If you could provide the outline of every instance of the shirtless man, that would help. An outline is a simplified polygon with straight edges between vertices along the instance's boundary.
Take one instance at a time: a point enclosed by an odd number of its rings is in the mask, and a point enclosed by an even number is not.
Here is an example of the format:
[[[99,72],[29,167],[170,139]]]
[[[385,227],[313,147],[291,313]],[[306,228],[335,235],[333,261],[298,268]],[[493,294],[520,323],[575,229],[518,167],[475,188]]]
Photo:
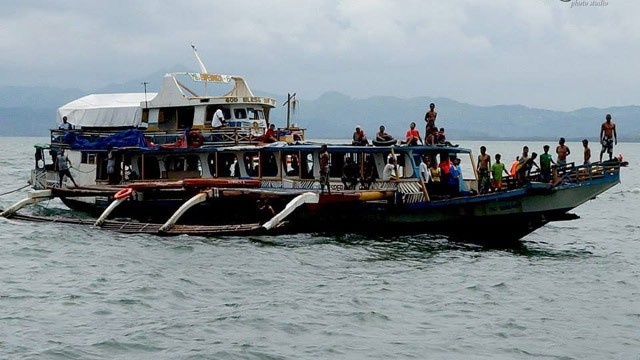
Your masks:
[[[602,147],[600,154],[600,161],[602,161],[602,156],[605,151],[607,151],[609,155],[609,160],[613,159],[612,158],[614,141],[617,146],[617,136],[615,123],[611,122],[611,115],[607,113],[606,117],[606,121],[602,123],[601,127],[600,136]]]
[[[429,108],[430,106],[430,110],[425,114],[426,129],[425,133],[425,137],[433,133],[437,133],[437,129],[435,125],[435,122],[437,117],[437,113],[435,110],[435,105],[434,103],[430,103]]]
[[[488,154],[486,154],[486,147],[481,145],[480,149],[480,153],[478,156],[478,163],[477,167],[478,175],[478,190],[480,194],[484,194],[488,192],[490,185],[489,170],[491,167],[491,156]]]
[[[559,140],[559,144],[556,148],[557,157],[556,164],[560,167],[565,166],[567,157],[568,156],[570,155],[570,149],[565,144],[565,140],[562,136]]]

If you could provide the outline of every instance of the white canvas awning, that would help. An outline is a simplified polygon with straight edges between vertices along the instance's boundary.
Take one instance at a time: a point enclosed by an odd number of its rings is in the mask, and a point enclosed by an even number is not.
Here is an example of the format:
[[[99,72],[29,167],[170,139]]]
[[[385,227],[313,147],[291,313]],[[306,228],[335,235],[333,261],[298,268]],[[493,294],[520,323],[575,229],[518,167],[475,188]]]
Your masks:
[[[136,126],[140,125],[145,101],[145,93],[120,93],[118,94],[91,94],[73,101],[62,106],[58,110],[57,122],[62,124],[62,117],[67,115],[67,121],[77,128],[88,127],[119,127]],[[146,93],[146,100],[149,101],[155,97],[157,93]]]

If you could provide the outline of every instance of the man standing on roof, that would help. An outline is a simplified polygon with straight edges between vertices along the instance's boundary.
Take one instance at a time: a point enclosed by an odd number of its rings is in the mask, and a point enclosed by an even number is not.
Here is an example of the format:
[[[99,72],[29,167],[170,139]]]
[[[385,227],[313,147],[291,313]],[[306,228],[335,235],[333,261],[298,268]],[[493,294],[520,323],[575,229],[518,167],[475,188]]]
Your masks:
[[[602,156],[606,150],[609,155],[609,160],[612,160],[613,149],[614,141],[617,146],[617,136],[615,123],[612,122],[610,114],[606,114],[606,121],[602,123],[601,127],[600,138],[602,146],[602,149],[600,153],[600,161],[602,161]]]
[[[63,122],[59,125],[58,129],[63,130],[70,130],[73,128],[72,124],[68,122],[67,116],[63,116],[62,120]]]
[[[430,135],[437,132],[438,131],[436,127],[435,122],[437,117],[437,113],[435,110],[435,105],[434,103],[430,103],[429,108],[431,109],[426,112],[425,117],[426,126],[425,137],[426,138]]]
[[[212,121],[212,127],[215,128],[219,128],[225,125],[226,121],[223,114],[222,110],[219,108],[215,111]]]

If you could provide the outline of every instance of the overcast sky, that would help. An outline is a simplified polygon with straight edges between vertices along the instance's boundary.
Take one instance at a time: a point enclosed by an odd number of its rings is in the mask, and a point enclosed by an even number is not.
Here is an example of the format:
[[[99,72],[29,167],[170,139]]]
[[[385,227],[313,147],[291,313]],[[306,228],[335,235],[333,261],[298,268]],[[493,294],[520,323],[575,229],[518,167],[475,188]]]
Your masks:
[[[0,14],[0,85],[39,85],[91,90],[140,78],[156,71],[182,65],[199,70],[189,43],[194,43],[209,72],[245,76],[252,89],[282,94],[297,92],[300,99],[314,99],[326,91],[338,91],[355,98],[385,95],[407,98],[420,96],[443,97],[479,105],[515,104],[559,110],[639,104],[640,62],[640,0],[595,1],[606,6],[593,6],[593,0],[580,1],[582,6],[559,0],[245,0],[119,1],[21,0],[2,4]],[[156,83],[162,79],[146,79]]]

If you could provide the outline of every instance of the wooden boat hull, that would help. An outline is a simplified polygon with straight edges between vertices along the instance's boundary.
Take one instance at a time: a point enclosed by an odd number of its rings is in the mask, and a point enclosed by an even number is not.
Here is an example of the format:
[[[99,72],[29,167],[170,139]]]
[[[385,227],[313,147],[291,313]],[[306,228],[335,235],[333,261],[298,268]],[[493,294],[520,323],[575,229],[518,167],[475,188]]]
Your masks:
[[[500,241],[519,239],[549,222],[577,218],[569,211],[619,183],[619,172],[597,179],[554,187],[544,184],[534,183],[518,189],[484,195],[410,203],[399,203],[393,191],[347,192],[321,194],[318,203],[303,205],[289,216],[285,227],[278,230],[286,232],[338,232],[379,234],[442,233],[473,240],[483,240],[483,232],[478,230],[496,227],[501,230]],[[183,225],[200,224],[214,226],[264,222],[265,218],[258,210],[256,202],[269,196],[274,209],[281,209],[300,192],[239,189],[228,189],[233,196],[219,197],[193,207],[184,218]],[[147,198],[143,201],[126,201],[113,217],[130,217],[142,221],[162,222],[183,203],[187,193],[179,198]],[[106,199],[92,204],[66,197],[64,203],[73,209],[97,214],[110,203]]]

